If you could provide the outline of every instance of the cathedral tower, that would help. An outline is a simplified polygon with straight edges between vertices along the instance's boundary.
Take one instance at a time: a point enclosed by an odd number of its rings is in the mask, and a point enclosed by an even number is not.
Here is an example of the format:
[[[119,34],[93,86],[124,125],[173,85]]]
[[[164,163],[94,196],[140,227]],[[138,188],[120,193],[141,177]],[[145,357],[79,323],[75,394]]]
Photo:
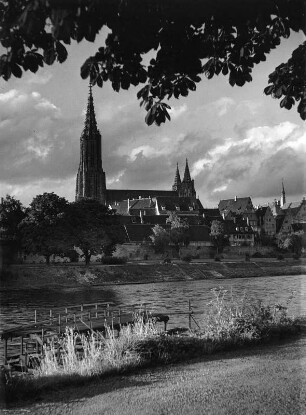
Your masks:
[[[188,161],[186,158],[186,163],[184,175],[183,179],[179,188],[178,191],[180,197],[189,197],[196,198],[196,192],[194,186],[194,180],[191,179],[188,163]]]
[[[172,187],[172,190],[175,191],[179,191],[181,184],[181,180],[178,166],[178,162],[177,164],[177,167],[175,176],[174,183]]]
[[[91,84],[90,83],[88,101],[84,128],[80,140],[80,161],[76,181],[76,195],[75,200],[77,201],[84,198],[93,199],[105,204],[106,189],[105,176],[102,165],[101,135],[97,127],[96,119],[95,115]]]

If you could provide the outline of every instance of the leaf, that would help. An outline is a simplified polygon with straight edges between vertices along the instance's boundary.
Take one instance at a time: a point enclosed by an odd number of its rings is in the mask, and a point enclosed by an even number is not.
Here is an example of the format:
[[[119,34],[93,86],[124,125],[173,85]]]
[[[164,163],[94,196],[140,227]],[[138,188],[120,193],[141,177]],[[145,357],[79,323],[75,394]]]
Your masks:
[[[145,118],[145,121],[148,126],[152,125],[155,120],[155,117],[153,112],[153,108],[151,108],[148,112]]]
[[[11,71],[14,76],[18,78],[21,78],[22,74],[22,70],[21,70],[20,66],[15,63],[14,62],[11,66]]]
[[[57,41],[56,44],[56,49],[58,57],[59,58],[57,58],[60,63],[62,63],[67,59],[68,53],[66,48],[61,42]]]
[[[81,74],[82,79],[84,79],[88,78],[89,74],[90,74],[91,60],[89,57],[84,63],[81,68],[80,74]]]

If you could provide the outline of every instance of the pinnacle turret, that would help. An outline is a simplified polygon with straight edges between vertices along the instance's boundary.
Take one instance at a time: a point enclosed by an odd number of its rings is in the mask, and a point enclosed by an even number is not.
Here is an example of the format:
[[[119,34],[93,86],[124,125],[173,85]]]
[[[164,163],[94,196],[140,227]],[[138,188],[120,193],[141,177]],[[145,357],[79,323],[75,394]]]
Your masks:
[[[191,178],[189,169],[187,157],[186,159],[186,163],[184,175],[183,182],[187,183],[190,182],[191,182]]]
[[[181,185],[181,180],[178,166],[178,162],[177,164],[176,172],[175,176],[174,183],[172,187],[173,192],[174,191],[178,191]]]

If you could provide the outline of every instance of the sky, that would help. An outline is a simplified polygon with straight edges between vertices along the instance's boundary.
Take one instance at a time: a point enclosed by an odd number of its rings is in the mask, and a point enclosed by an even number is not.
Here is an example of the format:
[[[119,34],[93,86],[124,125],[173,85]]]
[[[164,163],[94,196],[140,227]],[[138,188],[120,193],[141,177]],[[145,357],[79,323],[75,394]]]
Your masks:
[[[267,85],[269,73],[282,62],[287,61],[294,49],[304,40],[302,35],[294,34],[268,55],[267,61],[259,64],[253,71],[253,81],[242,87],[230,87],[227,77],[220,75],[209,80],[205,78],[197,85],[197,90],[186,97],[171,100],[171,121],[159,126],[147,126],[144,120],[146,113],[139,105],[136,95],[141,86],[124,91],[114,92],[108,83],[101,89],[96,86],[92,89],[98,127],[102,135],[102,152],[103,168],[106,173],[107,188],[120,189],[150,189],[171,190],[178,162],[182,177],[187,158],[197,194],[204,207],[216,207],[221,199],[251,196],[254,205],[262,205],[280,198],[282,179],[285,186],[287,201],[299,201],[306,195],[306,123],[301,120],[295,106],[291,111],[279,108],[279,101],[264,95],[263,90]],[[75,195],[76,174],[78,169],[80,138],[84,124],[88,93],[88,81],[80,78],[80,68],[85,59],[103,45],[104,37],[101,33],[94,43],[83,41],[68,48],[69,57],[65,63],[46,66],[35,74],[26,72],[21,79],[12,78],[7,82],[0,79],[0,196],[13,195],[27,206],[36,195],[46,192],[53,192],[73,202]]]

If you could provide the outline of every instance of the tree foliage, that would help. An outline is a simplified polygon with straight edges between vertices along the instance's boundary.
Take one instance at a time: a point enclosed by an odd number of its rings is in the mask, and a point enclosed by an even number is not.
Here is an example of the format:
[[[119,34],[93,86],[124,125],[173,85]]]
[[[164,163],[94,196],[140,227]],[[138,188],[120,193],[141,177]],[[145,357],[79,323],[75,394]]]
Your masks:
[[[67,247],[76,247],[81,250],[85,259],[85,263],[88,264],[92,255],[103,254],[110,256],[114,252],[116,244],[125,242],[125,237],[123,229],[119,222],[118,217],[114,211],[94,200],[85,199],[80,201],[72,203],[69,205],[64,218],[64,225]]]
[[[291,252],[295,254],[300,255],[305,244],[304,232],[302,231],[297,231],[299,232],[294,232],[288,235],[287,236],[284,241],[282,245],[282,247],[286,249],[291,250]]]
[[[149,236],[153,244],[155,252],[158,253],[164,253],[166,249],[169,245],[170,239],[169,232],[161,226],[157,224],[152,228],[153,235]]]
[[[66,247],[66,237],[63,225],[63,218],[69,202],[64,198],[59,196],[52,192],[53,193],[45,193],[34,198],[26,212],[26,217],[20,224],[21,237],[22,241],[22,246],[25,251],[30,254],[36,254],[44,256],[48,264],[51,256],[55,254],[64,254]]]
[[[179,251],[180,246],[183,245],[188,245],[189,243],[190,238],[189,231],[189,225],[186,219],[179,217],[176,212],[169,212],[169,215],[165,222],[171,225],[170,234],[170,240],[175,246],[177,251]]]
[[[15,199],[14,196],[6,195],[6,197],[1,199],[0,208],[0,223],[1,237],[14,240],[19,240],[20,234],[18,226],[20,222],[24,219],[25,215],[25,210],[22,204],[19,200]]]
[[[68,53],[66,45],[74,41],[80,42],[84,39],[94,42],[99,32],[104,26],[108,31],[104,46],[99,46],[96,54],[87,58],[81,68],[82,79],[90,78],[92,83],[102,87],[105,82],[111,82],[114,91],[144,84],[136,95],[147,112],[146,123],[159,125],[170,118],[169,112],[170,106],[164,101],[173,98],[186,97],[190,92],[195,91],[204,74],[208,79],[222,74],[227,77],[231,86],[241,86],[252,80],[252,71],[255,65],[265,60],[270,51],[279,45],[282,38],[288,38],[291,31],[306,31],[306,13],[304,0],[187,0],[18,0],[0,0],[0,41],[6,52],[0,58],[0,74],[6,81],[12,76],[20,78],[23,72],[28,70],[35,72],[45,64],[50,65],[57,61],[61,63],[67,59]],[[288,62],[279,65],[269,78],[269,85],[264,92],[275,98],[283,97],[280,106],[289,109],[298,101],[298,111],[302,119],[306,120],[305,43],[295,50]]]
[[[222,251],[224,244],[225,232],[224,225],[225,224],[218,220],[213,220],[211,226],[210,236],[213,243],[217,250],[217,253],[222,252]]]

